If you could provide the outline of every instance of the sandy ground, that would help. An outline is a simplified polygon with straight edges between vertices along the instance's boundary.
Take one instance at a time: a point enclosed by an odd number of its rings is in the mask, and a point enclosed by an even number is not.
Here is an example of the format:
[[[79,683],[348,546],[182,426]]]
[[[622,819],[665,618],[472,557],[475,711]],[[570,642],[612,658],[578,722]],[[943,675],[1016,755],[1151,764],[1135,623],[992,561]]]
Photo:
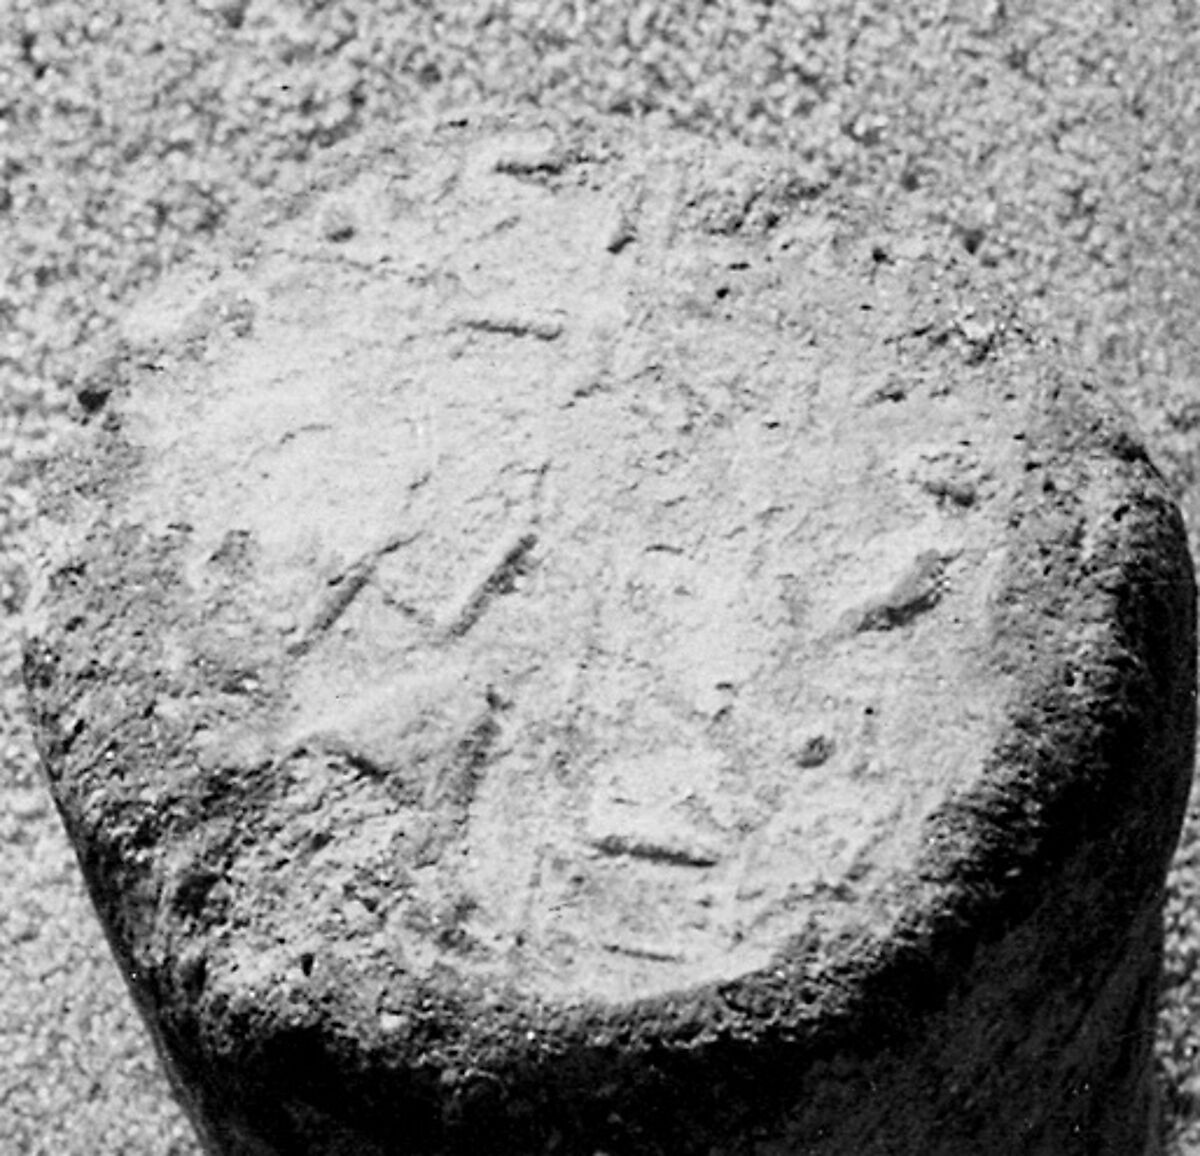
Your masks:
[[[13,0],[0,7],[0,463],[0,606],[13,629],[27,588],[16,542],[29,516],[32,466],[53,440],[82,350],[98,342],[131,293],[238,221],[239,206],[303,189],[311,158],[332,143],[427,110],[496,100],[652,114],[705,133],[789,149],[833,188],[939,221],[964,261],[986,265],[1028,315],[1118,391],[1136,415],[1189,517],[1195,546],[1200,525],[1200,202],[1200,11],[1188,0],[892,3],[881,0],[586,6],[564,1],[425,4],[218,1],[115,4]],[[0,1151],[27,1154],[190,1154],[197,1150],[167,1091],[86,901],[75,865],[33,762],[17,687],[16,629],[6,630],[0,657],[0,956],[6,965],[0,1003]],[[1171,1156],[1200,1152],[1200,813],[1194,803],[1167,896],[1168,947],[1159,1043]]]

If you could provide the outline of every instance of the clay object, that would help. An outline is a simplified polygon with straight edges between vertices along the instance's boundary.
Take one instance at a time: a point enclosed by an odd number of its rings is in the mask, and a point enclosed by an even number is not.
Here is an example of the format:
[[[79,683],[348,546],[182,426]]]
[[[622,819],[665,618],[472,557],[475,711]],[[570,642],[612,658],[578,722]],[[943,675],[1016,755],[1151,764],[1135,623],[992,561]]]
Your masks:
[[[222,1156],[636,1154],[1118,1154],[1140,1151],[1151,1126],[1150,1060],[1163,883],[1189,785],[1194,717],[1194,582],[1180,519],[1156,472],[1112,405],[1017,325],[995,332],[983,352],[943,324],[935,243],[879,261],[854,223],[824,211],[820,184],[779,160],[646,130],[504,122],[409,129],[160,287],[131,314],[91,388],[90,419],[47,480],[43,590],[28,649],[27,679],[43,763],[116,954],[209,1150]]]

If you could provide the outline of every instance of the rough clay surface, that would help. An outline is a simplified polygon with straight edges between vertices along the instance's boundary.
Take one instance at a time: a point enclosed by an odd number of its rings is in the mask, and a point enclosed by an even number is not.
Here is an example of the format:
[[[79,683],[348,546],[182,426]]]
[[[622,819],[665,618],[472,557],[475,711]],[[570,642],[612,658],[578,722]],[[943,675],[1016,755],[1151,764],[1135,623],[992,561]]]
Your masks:
[[[460,966],[549,996],[629,998],[759,967],[814,916],[835,929],[918,847],[923,816],[973,775],[999,713],[1002,688],[980,655],[1001,540],[995,478],[1013,452],[1017,391],[982,399],[932,398],[916,383],[887,384],[858,369],[898,317],[895,286],[866,287],[824,261],[830,230],[799,217],[763,243],[737,234],[759,232],[804,193],[793,177],[729,153],[708,159],[685,145],[617,162],[598,139],[572,145],[543,130],[404,158],[413,175],[370,174],[276,239],[247,274],[154,296],[132,326],[178,346],[175,312],[233,316],[246,336],[212,334],[200,364],[138,384],[126,427],[147,458],[128,515],[155,536],[189,526],[178,562],[188,587],[220,600],[252,581],[254,619],[288,656],[273,720],[201,735],[206,760],[227,767],[275,761],[272,808],[317,840],[270,916],[284,965],[320,894],[343,920],[344,865],[379,875],[361,918],[396,958],[423,975],[453,947]],[[268,844],[241,899],[254,911],[278,868]],[[181,671],[196,657],[190,626],[163,639]]]
[[[62,467],[45,626],[28,668],[44,755],[101,911],[198,1113],[223,1151],[461,1151],[487,1131],[494,1151],[742,1151],[756,1128],[764,1151],[931,1151],[1126,1152],[1142,1140],[1162,879],[1179,825],[1191,760],[1193,588],[1180,522],[1149,465],[1098,394],[1062,377],[1017,314],[948,318],[918,236],[897,247],[865,246],[811,205],[811,176],[755,153],[579,124],[501,123],[403,135],[267,234],[247,228],[232,252],[155,290],[82,392],[100,430]],[[728,1085],[723,1114],[684,1100],[699,1078]],[[842,1102],[862,1080],[883,1091],[859,1116]],[[981,1080],[919,1081],[941,1064]],[[341,1105],[338,1090],[365,1063],[362,1085]],[[409,1146],[384,1138],[405,1119]]]

